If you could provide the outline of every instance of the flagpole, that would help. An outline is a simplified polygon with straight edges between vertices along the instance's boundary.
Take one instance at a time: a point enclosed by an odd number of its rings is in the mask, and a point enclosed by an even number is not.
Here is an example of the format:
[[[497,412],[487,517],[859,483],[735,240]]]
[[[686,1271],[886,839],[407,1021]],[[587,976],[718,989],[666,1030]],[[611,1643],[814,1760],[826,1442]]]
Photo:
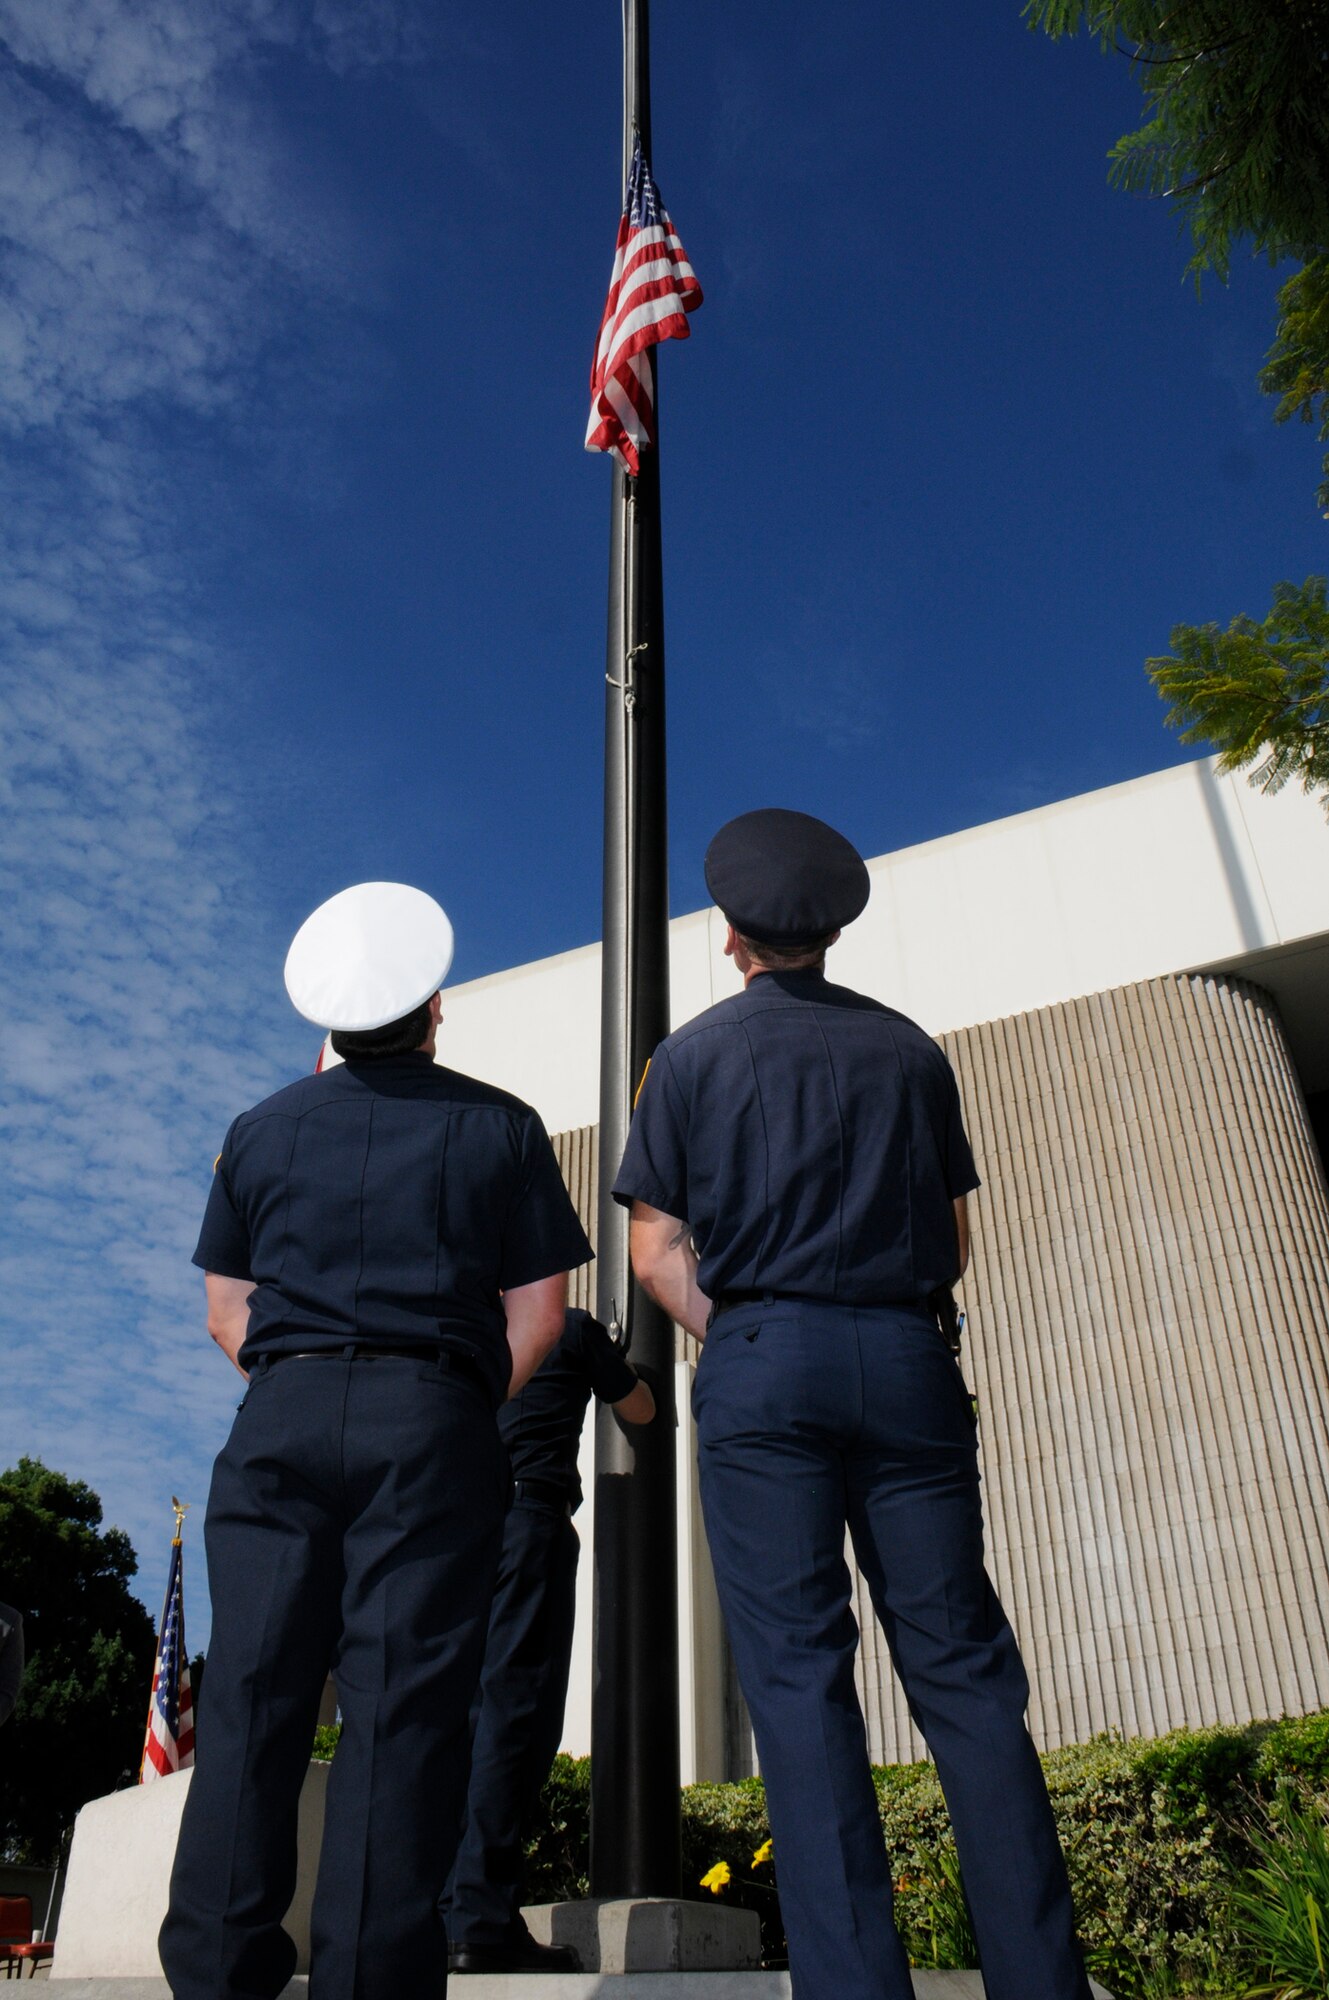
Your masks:
[[[675,1334],[671,1319],[637,1286],[629,1265],[627,1217],[610,1192],[627,1135],[632,1096],[653,1050],[669,1029],[669,1001],[664,639],[658,452],[642,451],[636,478],[614,463],[606,666],[601,1051],[597,1270],[599,1317],[628,1334],[632,1362],[654,1391],[658,1415],[648,1427],[623,1427],[603,1404],[597,1411],[594,1513],[594,1661],[591,1786],[591,1895],[598,1898],[674,1897],[680,1890],[680,1840],[674,1358]],[[636,136],[650,159],[649,0],[623,0],[624,94],[622,183],[626,185]],[[659,424],[654,349],[648,351]]]

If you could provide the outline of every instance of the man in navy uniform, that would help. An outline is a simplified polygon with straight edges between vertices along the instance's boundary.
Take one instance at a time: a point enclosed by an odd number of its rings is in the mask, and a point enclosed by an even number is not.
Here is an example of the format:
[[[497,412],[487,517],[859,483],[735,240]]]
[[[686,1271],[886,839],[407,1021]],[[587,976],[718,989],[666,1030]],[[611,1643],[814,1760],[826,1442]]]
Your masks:
[[[449,1967],[454,1973],[577,1971],[576,1956],[567,1948],[542,1945],[532,1938],[520,1912],[524,1840],[540,1789],[561,1739],[574,1629],[578,1538],[571,1519],[583,1499],[576,1456],[591,1394],[611,1405],[620,1420],[643,1425],[655,1415],[654,1397],[600,1322],[582,1309],[569,1310],[560,1341],[530,1380],[499,1411],[499,1430],[509,1453],[514,1483],[476,1704],[466,1827],[442,1907],[450,1944]]]
[[[562,1331],[568,1270],[591,1255],[538,1116],[518,1099],[434,1063],[441,985],[452,957],[452,927],[433,899],[403,885],[371,883],[342,892],[306,920],[287,955],[286,986],[298,1011],[331,1031],[342,1064],[293,1084],[234,1121],[219,1157],[195,1260],[206,1272],[209,1331],[249,1383],[214,1472],[205,1531],[214,1620],[197,1749],[159,1948],[175,2000],[272,2000],[293,1973],[296,1949],[281,1924],[295,1883],[297,1807],[326,1673],[333,1671],[344,1726],[328,1782],[325,1832],[311,1923],[314,1987],[321,2000],[397,2000],[444,1991],[447,1944],[436,1906],[464,1813],[469,1711],[480,1669],[510,1481],[494,1411],[531,1376]]]
[[[1074,1935],[1069,1888],[1041,1769],[1023,1721],[1029,1688],[1015,1639],[984,1570],[975,1426],[969,1394],[928,1298],[960,1277],[968,1257],[967,1195],[978,1185],[953,1075],[941,1049],[901,1014],[825,979],[824,953],[866,904],[870,880],[860,856],[837,831],[801,813],[768,809],[744,815],[719,831],[706,854],[706,884],[729,925],[725,947],[745,986],[662,1042],[645,1076],[614,1194],[630,1206],[633,1268],[648,1292],[704,1343],[694,1390],[702,1502],[715,1575],[765,1779],[796,1996],[801,2000],[910,2000],[913,1987],[900,1939],[853,1671],[857,1638],[843,1549],[847,1527],[913,1714],[935,1759],[950,1811],[989,2000],[1087,2000],[1089,1990]]]

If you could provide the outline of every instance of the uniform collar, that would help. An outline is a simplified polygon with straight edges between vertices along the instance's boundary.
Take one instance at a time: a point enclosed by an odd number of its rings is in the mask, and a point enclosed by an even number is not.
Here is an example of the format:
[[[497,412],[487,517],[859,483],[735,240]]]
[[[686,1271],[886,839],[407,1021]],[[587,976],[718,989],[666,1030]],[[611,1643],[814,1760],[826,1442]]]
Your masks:
[[[434,1068],[435,1058],[422,1050],[412,1050],[399,1055],[384,1057],[350,1057],[344,1059],[344,1066],[355,1071],[385,1072],[422,1066],[426,1068]]]
[[[827,984],[824,970],[813,968],[779,968],[761,971],[745,987],[745,993],[750,996],[763,994],[775,989],[797,996],[806,996],[823,990]]]

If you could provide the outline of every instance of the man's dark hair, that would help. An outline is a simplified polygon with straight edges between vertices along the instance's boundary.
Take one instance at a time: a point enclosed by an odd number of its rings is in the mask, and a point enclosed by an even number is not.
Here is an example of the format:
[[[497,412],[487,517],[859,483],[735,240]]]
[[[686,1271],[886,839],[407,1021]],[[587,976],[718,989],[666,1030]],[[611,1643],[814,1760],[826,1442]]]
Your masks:
[[[802,969],[822,966],[834,933],[828,933],[820,939],[796,946],[769,944],[750,938],[739,932],[739,940],[748,956],[755,962],[769,969]]]
[[[362,1032],[333,1030],[330,1037],[333,1051],[344,1060],[370,1060],[398,1055],[419,1049],[428,1035],[430,1026],[430,1000],[426,1000],[409,1014],[379,1028]]]

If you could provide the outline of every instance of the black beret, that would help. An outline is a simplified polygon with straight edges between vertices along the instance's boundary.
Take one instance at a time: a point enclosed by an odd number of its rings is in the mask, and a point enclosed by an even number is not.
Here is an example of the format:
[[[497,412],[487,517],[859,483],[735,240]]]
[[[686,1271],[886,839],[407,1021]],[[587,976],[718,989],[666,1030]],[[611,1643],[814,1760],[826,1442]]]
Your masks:
[[[795,949],[813,943],[856,919],[867,903],[871,884],[865,864],[851,842],[823,821],[793,810],[770,808],[748,812],[728,822],[712,839],[704,860],[705,879],[712,898],[737,931],[757,942]]]

